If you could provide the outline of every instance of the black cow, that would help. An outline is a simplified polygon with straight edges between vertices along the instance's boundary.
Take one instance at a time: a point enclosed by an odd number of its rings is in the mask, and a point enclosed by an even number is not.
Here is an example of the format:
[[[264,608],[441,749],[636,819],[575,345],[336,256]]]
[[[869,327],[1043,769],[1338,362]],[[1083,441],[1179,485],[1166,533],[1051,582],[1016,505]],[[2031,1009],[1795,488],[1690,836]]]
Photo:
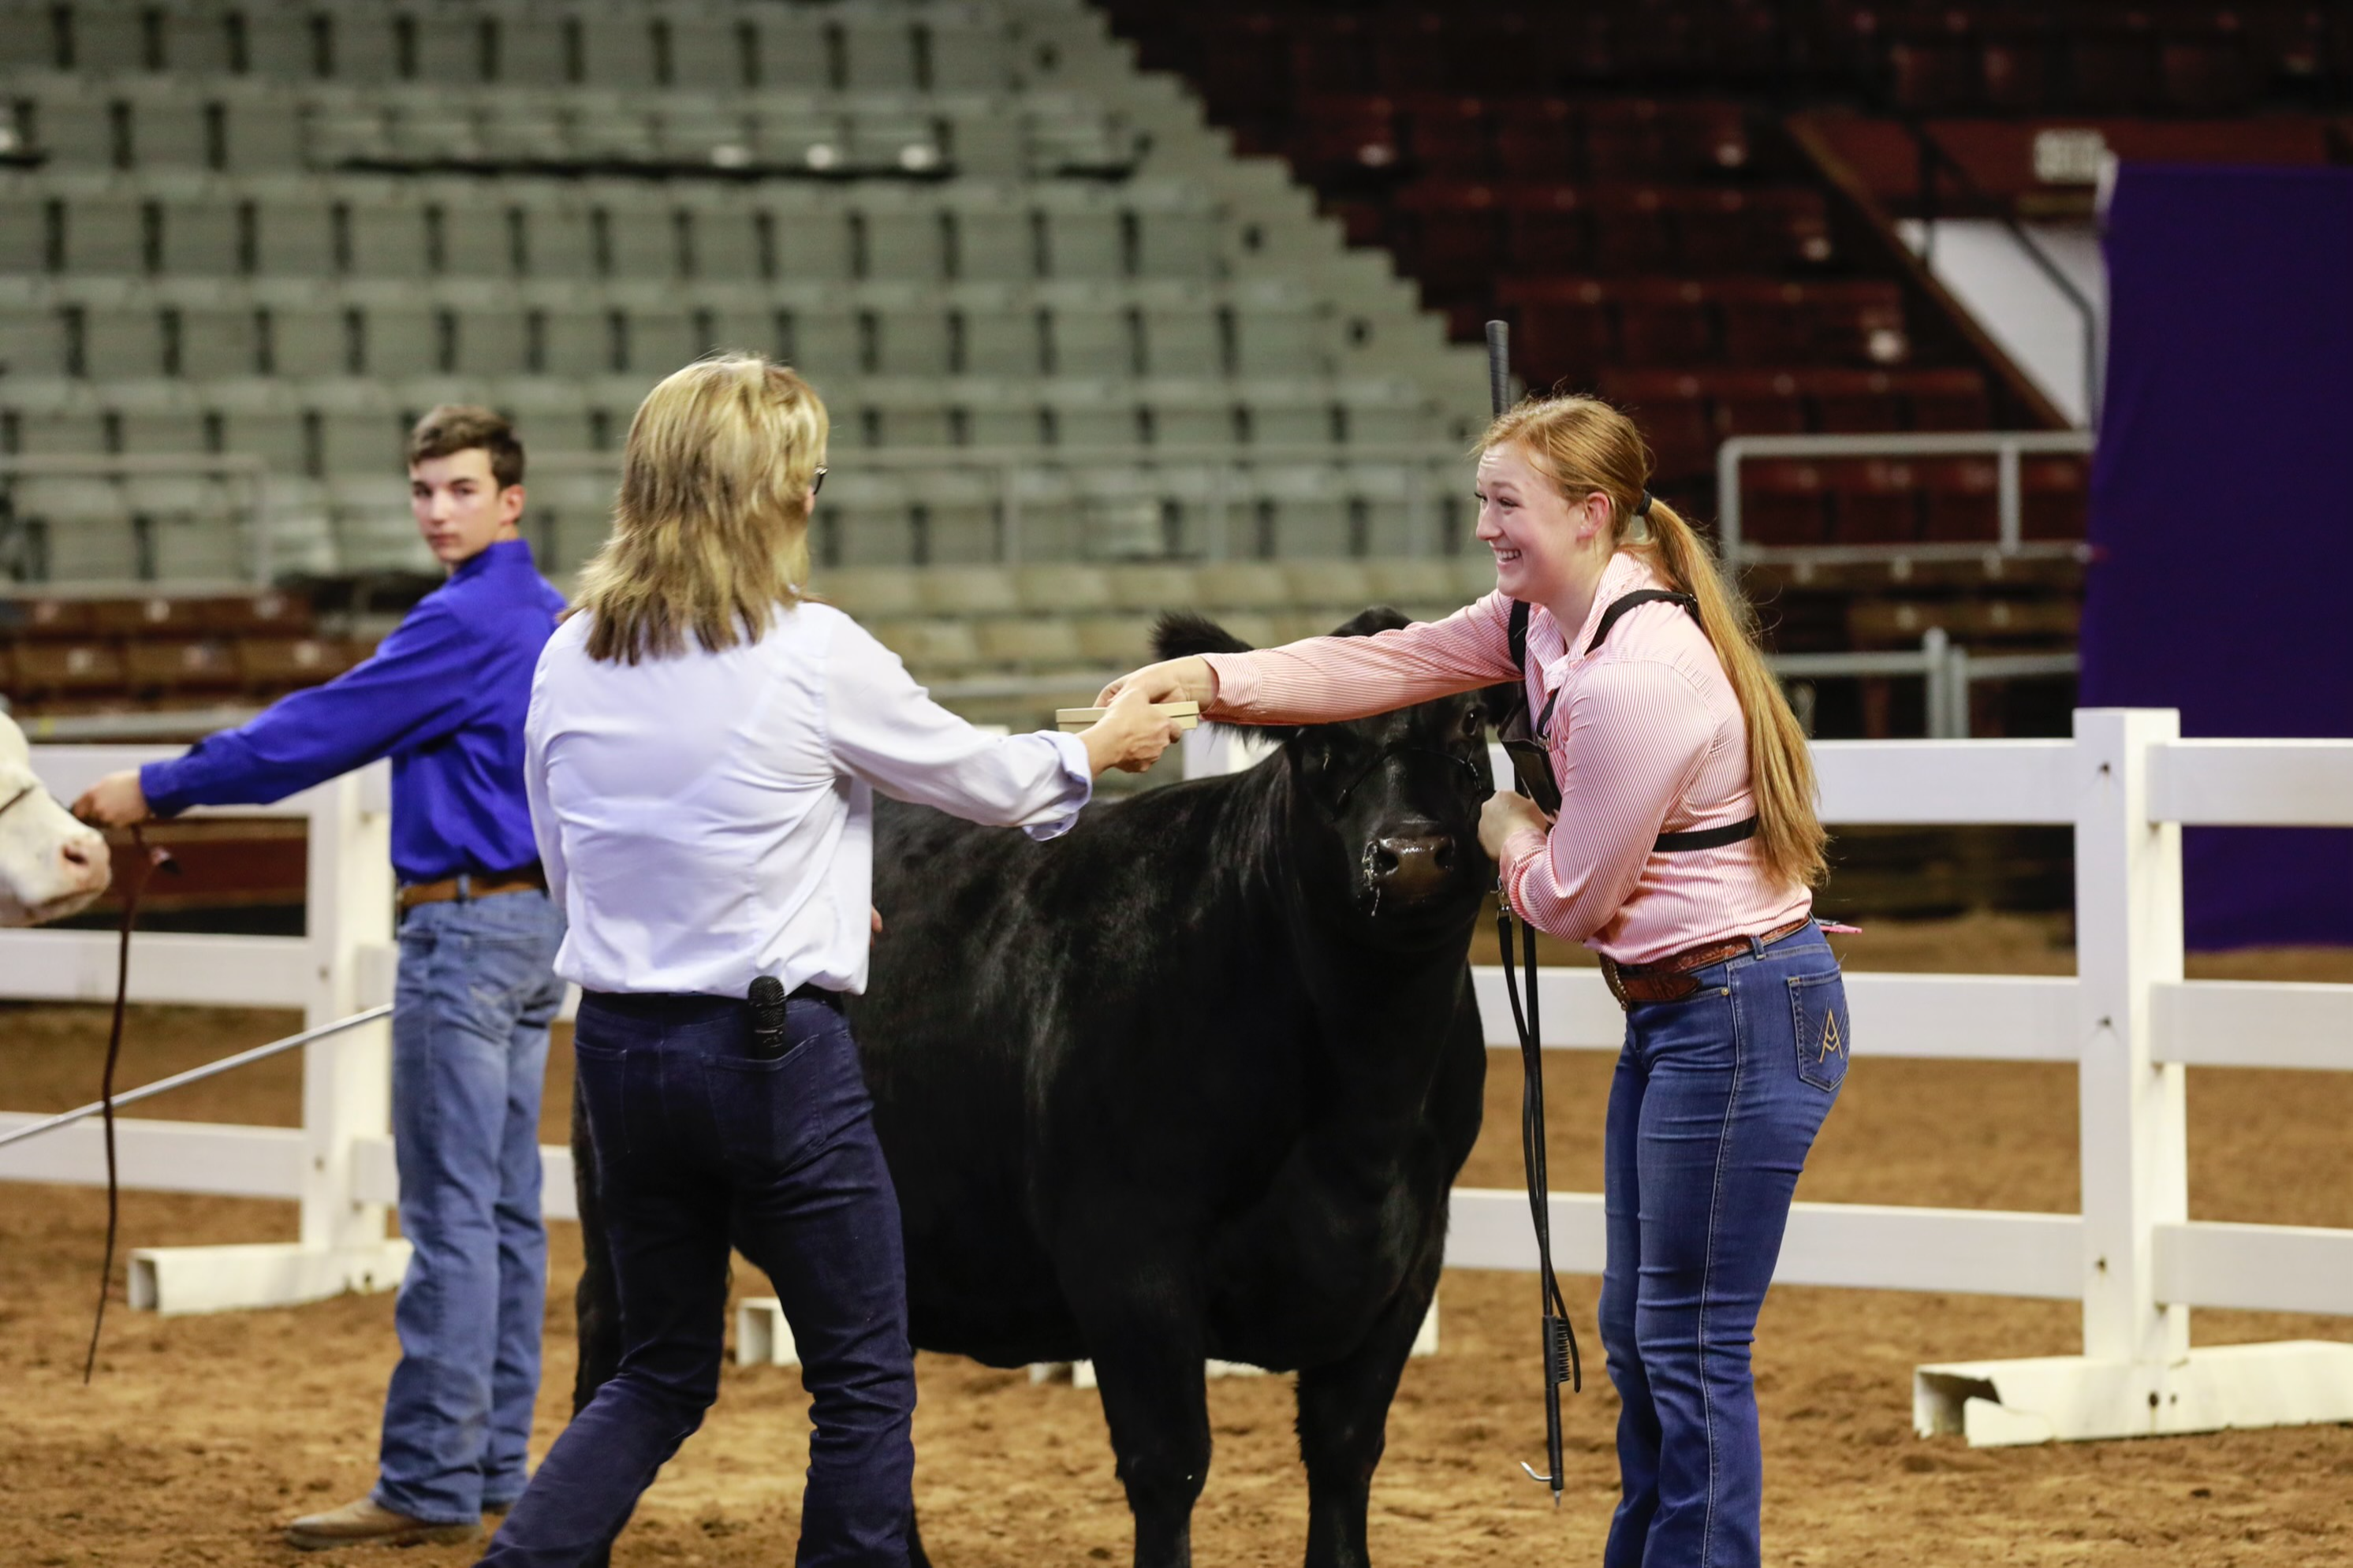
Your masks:
[[[1484,743],[1492,701],[1465,695],[1360,721],[1277,731],[1281,750],[1247,773],[1186,783],[1087,811],[1070,834],[1046,844],[888,802],[877,812],[875,900],[887,915],[868,993],[849,1008],[903,1214],[913,1342],[999,1366],[1092,1358],[1136,1530],[1135,1563],[1155,1568],[1189,1563],[1189,1518],[1211,1458],[1204,1357],[1298,1372],[1298,1429],[1309,1479],[1310,1567],[1365,1563],[1367,1497],[1394,1390],[1440,1276],[1448,1193],[1481,1122],[1485,1051],[1466,970],[1469,942],[1493,868],[1476,843],[1476,816],[1492,786]],[[582,1283],[582,1403],[616,1355],[592,1215],[588,1276]],[[1171,616],[1156,636],[1163,658],[1242,647],[1207,620]],[[1339,629],[1356,636],[1405,623],[1394,610],[1369,610]]]

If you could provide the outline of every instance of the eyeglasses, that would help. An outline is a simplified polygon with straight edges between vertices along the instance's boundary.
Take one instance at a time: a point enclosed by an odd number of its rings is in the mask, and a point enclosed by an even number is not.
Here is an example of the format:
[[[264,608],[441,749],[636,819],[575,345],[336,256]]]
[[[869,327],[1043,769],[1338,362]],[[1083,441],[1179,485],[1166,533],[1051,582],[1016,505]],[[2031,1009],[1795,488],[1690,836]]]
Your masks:
[[[815,468],[808,492],[812,498],[821,491],[822,486],[828,470],[827,467],[820,465]]]

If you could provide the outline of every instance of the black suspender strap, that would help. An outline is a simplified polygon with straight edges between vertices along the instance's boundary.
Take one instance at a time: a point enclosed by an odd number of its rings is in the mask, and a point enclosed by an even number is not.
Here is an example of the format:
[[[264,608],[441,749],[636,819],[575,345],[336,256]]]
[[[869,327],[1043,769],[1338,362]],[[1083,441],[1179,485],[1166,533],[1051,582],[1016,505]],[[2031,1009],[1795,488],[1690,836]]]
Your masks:
[[[1696,599],[1690,594],[1665,590],[1647,589],[1631,592],[1614,601],[1604,611],[1586,651],[1588,655],[1604,642],[1619,619],[1627,612],[1644,604],[1658,602],[1674,603],[1683,606],[1696,624],[1700,621]]]
[[[1755,816],[1738,822],[1711,828],[1659,834],[1651,848],[1654,853],[1684,853],[1722,847],[1754,837],[1759,825]],[[1604,642],[1620,617],[1642,604],[1663,602],[1680,605],[1698,624],[1699,615],[1696,600],[1690,594],[1647,588],[1630,593],[1612,602],[1604,611],[1586,651],[1588,655]],[[1527,603],[1514,600],[1512,605],[1507,626],[1508,646],[1525,691],[1527,631],[1531,608]],[[1546,735],[1557,691],[1551,695],[1533,728],[1537,738]]]
[[[1653,852],[1663,853],[1691,852],[1721,847],[1754,837],[1758,828],[1758,817],[1752,816],[1741,821],[1712,828],[1662,834],[1654,840]]]

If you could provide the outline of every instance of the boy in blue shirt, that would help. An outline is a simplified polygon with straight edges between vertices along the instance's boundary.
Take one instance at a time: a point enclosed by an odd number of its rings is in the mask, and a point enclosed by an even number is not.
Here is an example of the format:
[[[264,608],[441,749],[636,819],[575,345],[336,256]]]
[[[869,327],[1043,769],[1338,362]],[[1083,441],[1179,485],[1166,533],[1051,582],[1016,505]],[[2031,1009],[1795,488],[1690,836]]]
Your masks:
[[[243,726],[211,736],[180,757],[103,778],[74,805],[84,820],[117,827],[199,805],[266,804],[385,756],[393,759],[392,857],[400,885],[399,963],[393,1021],[392,1103],[403,1234],[415,1247],[395,1312],[402,1353],[387,1393],[378,1484],[367,1498],[292,1522],[287,1540],[300,1548],[464,1541],[521,1493],[539,1365],[545,1267],[538,1131],[548,1028],[563,995],[552,968],[563,927],[538,864],[523,787],[523,726],[536,660],[565,605],[538,573],[517,525],[524,502],[522,449],[507,420],[486,408],[443,405],[419,421],[407,444],[412,507],[421,535],[449,573],[365,661],[331,683],[290,695]]]

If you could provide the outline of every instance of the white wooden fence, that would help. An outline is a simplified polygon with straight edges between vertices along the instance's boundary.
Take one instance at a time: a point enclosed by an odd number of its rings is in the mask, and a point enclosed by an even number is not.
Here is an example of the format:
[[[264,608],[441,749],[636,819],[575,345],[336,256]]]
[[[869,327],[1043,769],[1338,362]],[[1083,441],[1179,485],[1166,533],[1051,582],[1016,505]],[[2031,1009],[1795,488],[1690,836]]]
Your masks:
[[[131,1304],[174,1313],[286,1304],[396,1284],[406,1264],[407,1244],[385,1238],[386,1207],[396,1199],[389,1135],[389,1034],[381,1022],[304,1047],[301,1127],[250,1127],[124,1118],[118,1120],[118,1160],[125,1188],[293,1200],[299,1206],[298,1239],[286,1244],[134,1249],[131,1256]],[[388,764],[378,764],[261,809],[206,808],[205,816],[300,816],[309,824],[305,936],[285,937],[142,932],[132,942],[130,994],[137,1002],[301,1008],[309,1029],[390,1000],[394,965]],[[106,1002],[114,995],[117,940],[111,931],[34,930],[0,931],[0,996],[21,1000]],[[105,1179],[101,1130],[93,1120],[0,1151],[0,1180],[100,1184]],[[69,801],[102,774],[181,752],[179,747],[34,746],[31,764],[54,795]],[[0,1111],[0,1134],[41,1118]]]
[[[2309,1342],[2190,1350],[2191,1307],[2353,1314],[2353,1230],[2188,1220],[2183,1070],[2189,1066],[2353,1070],[2353,986],[2183,980],[2179,826],[2353,826],[2353,741],[2181,741],[2172,711],[2081,710],[2073,740],[1826,742],[1815,747],[1825,818],[1835,824],[2055,824],[2075,827],[2078,974],[2063,976],[1853,974],[1847,984],[1856,1048],[1864,1056],[2075,1063],[2079,1075],[2082,1207],[2077,1215],[1800,1203],[1792,1217],[1777,1279],[1789,1283],[2078,1300],[2084,1307],[2083,1355],[1923,1366],[1915,1377],[1915,1425],[1989,1444],[2353,1419],[2353,1343]],[[260,1129],[126,1120],[121,1129],[127,1186],[298,1200],[301,1239],[286,1247],[145,1249],[134,1254],[133,1300],[168,1312],[280,1303],[396,1280],[403,1255],[384,1238],[384,1206],[397,1195],[387,1124],[385,1047],[381,1031],[306,1047],[302,1129]],[[346,1015],[389,994],[391,940],[383,773],[377,769],[288,802],[311,820],[310,934],[301,940],[151,934],[134,945],[133,994],[138,1000],[302,1006],[311,1025]],[[111,993],[111,940],[99,932],[0,932],[0,996],[99,1001]],[[1447,1262],[1465,1268],[1531,1268],[1534,1247],[1523,1194],[1465,1188],[1455,1193]],[[1593,972],[1549,969],[1540,980],[1548,1048],[1616,1050],[1623,1018]],[[96,1130],[86,1125],[0,1152],[0,1179],[85,1183],[103,1179]],[[1599,1194],[1553,1194],[1555,1253],[1564,1269],[1598,1273],[1604,1242]],[[126,748],[37,748],[33,763],[58,794],[157,752]],[[1495,970],[1473,971],[1492,1045],[1515,1045]],[[547,1148],[547,1215],[573,1218],[569,1154]],[[1203,731],[1188,748],[1187,768],[1231,766],[1239,747]],[[0,1132],[33,1119],[0,1113]]]

